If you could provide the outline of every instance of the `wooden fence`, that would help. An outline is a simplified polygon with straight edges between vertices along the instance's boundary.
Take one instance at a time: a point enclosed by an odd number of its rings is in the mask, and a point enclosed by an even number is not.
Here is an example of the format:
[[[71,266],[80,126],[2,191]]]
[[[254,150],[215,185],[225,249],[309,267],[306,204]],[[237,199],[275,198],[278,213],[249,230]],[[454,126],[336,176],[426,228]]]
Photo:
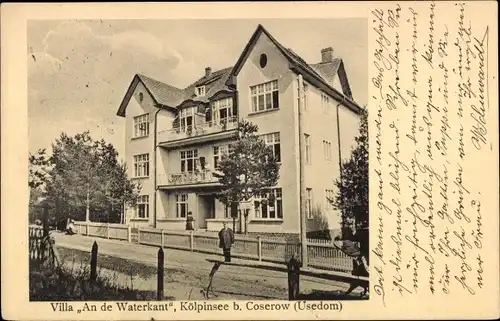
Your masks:
[[[130,242],[135,239],[140,244],[214,254],[221,254],[218,235],[200,234],[190,231],[170,231],[148,228],[133,229],[128,225],[86,222],[74,222],[80,234],[99,237],[124,240]],[[294,254],[301,255],[301,245],[299,241],[288,240],[249,235],[240,235],[236,234],[234,243],[231,251],[232,256],[247,259],[286,264]],[[353,269],[353,263],[351,258],[334,246],[331,242],[326,240],[308,239],[307,243],[308,267],[350,273]]]
[[[29,226],[29,261],[31,265],[49,264],[56,268],[60,267],[61,263],[59,255],[55,246],[54,241],[45,231],[45,234],[42,226]]]

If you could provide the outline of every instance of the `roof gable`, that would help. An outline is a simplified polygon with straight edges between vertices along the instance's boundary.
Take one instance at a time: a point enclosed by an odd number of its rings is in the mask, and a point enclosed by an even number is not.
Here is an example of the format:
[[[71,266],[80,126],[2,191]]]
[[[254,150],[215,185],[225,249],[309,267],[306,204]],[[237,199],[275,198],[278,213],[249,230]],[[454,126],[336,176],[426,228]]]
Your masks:
[[[330,66],[330,68],[336,69],[344,92],[340,92],[332,87],[331,83],[321,75],[321,67],[317,67],[320,64],[316,64],[316,68],[314,68],[306,62],[297,54],[291,49],[285,47],[278,42],[263,26],[259,24],[243,51],[233,69],[226,83],[229,86],[233,85],[234,79],[239,73],[245,62],[249,56],[259,37],[264,33],[279,50],[290,62],[290,68],[296,72],[307,76],[310,81],[317,84],[321,88],[329,92],[332,96],[345,103],[347,107],[357,113],[361,112],[361,107],[352,101],[352,94],[347,80],[347,76],[344,69],[343,64],[341,59]]]
[[[352,99],[352,94],[350,86],[348,80],[343,61],[341,58],[335,58],[332,62],[312,64],[311,67],[320,75],[331,85],[333,84],[336,78],[339,80],[342,89],[342,93],[348,97],[348,98]]]
[[[209,77],[203,77],[187,87],[182,89],[169,85],[144,75],[139,74],[135,75],[123,99],[117,112],[117,116],[125,116],[125,110],[136,89],[138,84],[142,83],[158,107],[176,108],[181,105],[186,101],[206,103],[215,95],[219,92],[227,92],[234,91],[225,84],[231,72],[232,67],[230,67],[213,72]],[[194,93],[194,87],[206,84],[209,88],[205,95],[197,98]]]

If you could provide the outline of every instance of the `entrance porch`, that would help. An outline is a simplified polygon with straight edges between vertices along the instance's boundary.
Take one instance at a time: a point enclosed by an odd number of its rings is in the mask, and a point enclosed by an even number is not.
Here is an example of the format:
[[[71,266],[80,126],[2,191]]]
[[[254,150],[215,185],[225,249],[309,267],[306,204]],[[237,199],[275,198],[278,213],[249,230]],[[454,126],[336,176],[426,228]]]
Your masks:
[[[161,229],[170,230],[186,230],[186,217],[190,211],[194,219],[193,226],[195,230],[219,231],[222,227],[224,221],[232,228],[232,220],[230,210],[216,198],[216,191],[212,189],[205,189],[202,191],[198,189],[178,189],[176,190],[158,190],[157,217],[157,227]]]

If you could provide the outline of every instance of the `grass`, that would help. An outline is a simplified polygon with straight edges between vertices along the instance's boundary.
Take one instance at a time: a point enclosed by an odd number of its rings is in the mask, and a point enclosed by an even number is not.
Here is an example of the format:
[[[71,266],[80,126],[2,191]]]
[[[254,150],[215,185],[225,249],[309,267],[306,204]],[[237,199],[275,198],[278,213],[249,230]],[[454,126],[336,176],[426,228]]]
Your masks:
[[[157,267],[149,265],[128,259],[119,258],[119,257],[102,254],[98,254],[98,269],[107,269],[128,275],[145,279],[157,276]],[[88,252],[60,247],[58,250],[60,256],[63,262],[65,262],[83,265],[90,262],[90,253]],[[169,268],[169,273],[165,273],[165,281],[169,281],[169,276],[173,273],[182,274],[187,276],[186,272],[179,269]]]
[[[64,267],[58,269],[48,266],[40,265],[30,262],[29,273],[30,301],[75,301],[98,300],[156,300],[156,292],[152,291],[141,291],[117,285],[111,279],[98,275],[96,282],[90,282],[90,269],[88,265],[83,265],[79,268],[75,269],[71,269]],[[167,297],[166,300],[174,298]]]

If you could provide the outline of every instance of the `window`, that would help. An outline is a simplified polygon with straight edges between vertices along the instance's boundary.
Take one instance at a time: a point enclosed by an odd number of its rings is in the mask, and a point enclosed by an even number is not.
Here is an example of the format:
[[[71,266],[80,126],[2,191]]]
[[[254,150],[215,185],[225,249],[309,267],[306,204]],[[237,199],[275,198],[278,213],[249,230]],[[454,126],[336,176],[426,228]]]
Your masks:
[[[312,219],[312,209],[313,197],[312,190],[311,188],[307,188],[306,191],[306,216],[308,219]]]
[[[140,197],[139,195],[137,202],[136,217],[139,218],[149,218],[149,196],[147,195],[141,195]]]
[[[330,110],[330,97],[323,93],[321,94],[322,104],[323,111],[327,114],[329,114]]]
[[[326,160],[331,161],[332,159],[332,147],[331,142],[324,140],[323,141],[323,146],[324,156]]]
[[[188,194],[177,194],[176,197],[176,214],[177,218],[183,218],[187,217],[188,209]]]
[[[254,197],[254,203],[255,217],[263,219],[283,219],[282,196],[282,188],[276,188],[267,191],[263,191]]]
[[[231,218],[231,206],[224,205],[224,217],[227,218]]]
[[[232,97],[227,97],[229,98],[224,98],[213,102],[212,105],[212,116],[214,124],[221,124],[226,122],[232,118],[233,116],[233,101]]]
[[[325,210],[333,210],[334,208],[333,204],[334,198],[334,191],[329,189],[326,189],[325,192],[326,199],[325,200]]]
[[[305,161],[307,164],[311,164],[311,142],[310,135],[308,134],[304,134],[305,142]]]
[[[195,88],[195,92],[196,96],[204,96],[205,94],[205,86],[199,86]]]
[[[214,163],[214,168],[215,170],[218,166],[219,160],[220,160],[222,156],[227,155],[232,151],[232,145],[230,144],[226,146],[215,146],[213,147]]]
[[[134,158],[134,176],[137,177],[145,177],[149,176],[149,154],[143,154],[139,155],[135,155]]]
[[[139,102],[142,103],[144,99],[144,97],[143,93],[139,93]]]
[[[267,55],[264,53],[263,52],[260,56],[260,58],[259,63],[261,68],[264,68],[267,64]]]
[[[134,137],[144,137],[149,135],[149,114],[146,114],[135,117],[134,118]]]
[[[252,109],[253,112],[275,109],[279,108],[279,93],[278,82],[279,81],[275,80],[270,82],[250,87],[251,91]]]
[[[193,122],[194,110],[192,107],[188,107],[190,108],[185,108],[180,110],[179,120],[181,132],[185,132],[192,129]]]
[[[181,164],[181,171],[182,173],[189,172],[195,172],[199,167],[198,149],[193,149],[193,150],[189,150],[183,151],[180,152]]]
[[[271,146],[273,151],[273,155],[275,158],[277,162],[281,162],[280,143],[280,136],[279,132],[277,133],[272,133],[263,135],[263,139],[266,144],[267,145]]]

